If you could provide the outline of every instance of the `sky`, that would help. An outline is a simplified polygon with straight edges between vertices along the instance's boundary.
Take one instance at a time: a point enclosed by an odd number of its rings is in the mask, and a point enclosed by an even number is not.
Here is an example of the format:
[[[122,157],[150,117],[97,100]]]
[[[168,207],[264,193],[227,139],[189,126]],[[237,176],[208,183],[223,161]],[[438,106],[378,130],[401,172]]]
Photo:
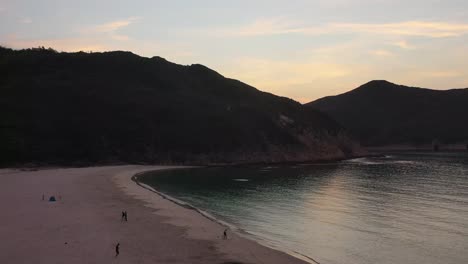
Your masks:
[[[82,0],[78,1],[58,0],[0,0],[0,45],[16,49],[42,46],[51,47],[59,51],[94,51],[127,50],[145,57],[160,56],[176,63],[187,65],[199,63],[208,66],[226,77],[238,79],[261,90],[288,97],[303,103],[325,96],[339,94],[355,88],[371,80],[383,79],[399,84],[437,89],[461,88],[468,87],[468,1],[462,0],[272,0],[241,0],[231,1],[209,0],[164,1],[154,0]]]

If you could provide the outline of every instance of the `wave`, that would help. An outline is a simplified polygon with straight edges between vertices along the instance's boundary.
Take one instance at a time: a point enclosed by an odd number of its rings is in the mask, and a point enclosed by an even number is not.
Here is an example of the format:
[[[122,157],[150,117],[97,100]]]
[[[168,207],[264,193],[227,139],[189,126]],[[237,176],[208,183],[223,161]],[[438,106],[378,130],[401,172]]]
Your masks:
[[[414,164],[418,163],[414,161],[402,160],[384,160],[380,159],[362,158],[356,158],[354,159],[347,160],[342,162],[345,163],[355,164],[366,165],[375,165],[394,164]],[[390,156],[387,157],[390,158]]]

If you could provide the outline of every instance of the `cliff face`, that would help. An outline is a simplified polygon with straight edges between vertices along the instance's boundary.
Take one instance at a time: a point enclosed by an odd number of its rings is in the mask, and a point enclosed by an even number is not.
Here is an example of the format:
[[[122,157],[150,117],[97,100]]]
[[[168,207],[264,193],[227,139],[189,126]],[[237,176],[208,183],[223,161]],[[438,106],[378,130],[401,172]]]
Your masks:
[[[359,147],[335,121],[317,111],[305,108],[295,101],[263,92],[236,80],[225,78],[216,72],[201,65],[184,66],[171,63],[159,57],[143,58],[128,52],[86,53],[58,53],[52,50],[26,50],[18,51],[0,48],[0,59],[0,165],[31,162],[58,163],[83,162],[119,162],[224,163],[301,161],[349,157],[358,153]]]
[[[403,86],[384,81],[372,81],[349,92],[340,95],[327,97],[320,99],[305,105],[305,107],[319,110],[329,115],[351,131],[365,146],[408,145],[430,145],[433,141],[447,144],[468,142],[468,124],[465,120],[468,115],[468,89],[455,89],[443,91]]]

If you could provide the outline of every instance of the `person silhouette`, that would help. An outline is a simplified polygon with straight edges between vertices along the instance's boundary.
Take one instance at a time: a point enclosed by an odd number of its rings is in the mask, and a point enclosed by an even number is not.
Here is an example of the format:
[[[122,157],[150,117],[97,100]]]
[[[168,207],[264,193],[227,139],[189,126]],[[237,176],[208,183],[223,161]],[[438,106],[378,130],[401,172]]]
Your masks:
[[[127,217],[128,215],[127,216],[127,211],[124,211],[124,217],[125,221],[128,221]]]
[[[121,214],[121,221],[124,221],[125,219],[125,211],[122,211]]]
[[[225,229],[223,233],[223,239],[226,240],[227,238],[227,229]]]
[[[119,253],[120,243],[117,243],[116,247],[115,248],[116,253],[115,257],[117,257],[118,256],[120,252]]]

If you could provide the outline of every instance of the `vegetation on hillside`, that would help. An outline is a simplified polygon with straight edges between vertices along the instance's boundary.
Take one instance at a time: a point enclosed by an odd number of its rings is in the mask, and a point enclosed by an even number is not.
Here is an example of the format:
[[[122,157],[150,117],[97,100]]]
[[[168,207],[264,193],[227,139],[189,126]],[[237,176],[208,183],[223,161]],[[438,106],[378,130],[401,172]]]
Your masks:
[[[260,91],[237,80],[229,79],[202,65],[181,66],[159,57],[146,58],[122,51],[99,53],[61,53],[45,48],[18,50],[0,48],[0,164],[5,165],[30,162],[41,163],[109,162],[204,163],[267,162],[297,161],[346,157],[354,154],[358,148],[337,123],[320,112],[305,108],[295,101]]]
[[[379,146],[397,144],[409,144],[413,145],[424,144],[431,144],[431,142],[450,143],[459,143],[468,142],[468,125],[466,121],[468,116],[468,89],[434,90],[410,87],[395,84],[385,81],[372,81],[349,92],[340,95],[326,97],[307,104],[306,107],[319,110],[329,115],[356,135],[365,146]]]

